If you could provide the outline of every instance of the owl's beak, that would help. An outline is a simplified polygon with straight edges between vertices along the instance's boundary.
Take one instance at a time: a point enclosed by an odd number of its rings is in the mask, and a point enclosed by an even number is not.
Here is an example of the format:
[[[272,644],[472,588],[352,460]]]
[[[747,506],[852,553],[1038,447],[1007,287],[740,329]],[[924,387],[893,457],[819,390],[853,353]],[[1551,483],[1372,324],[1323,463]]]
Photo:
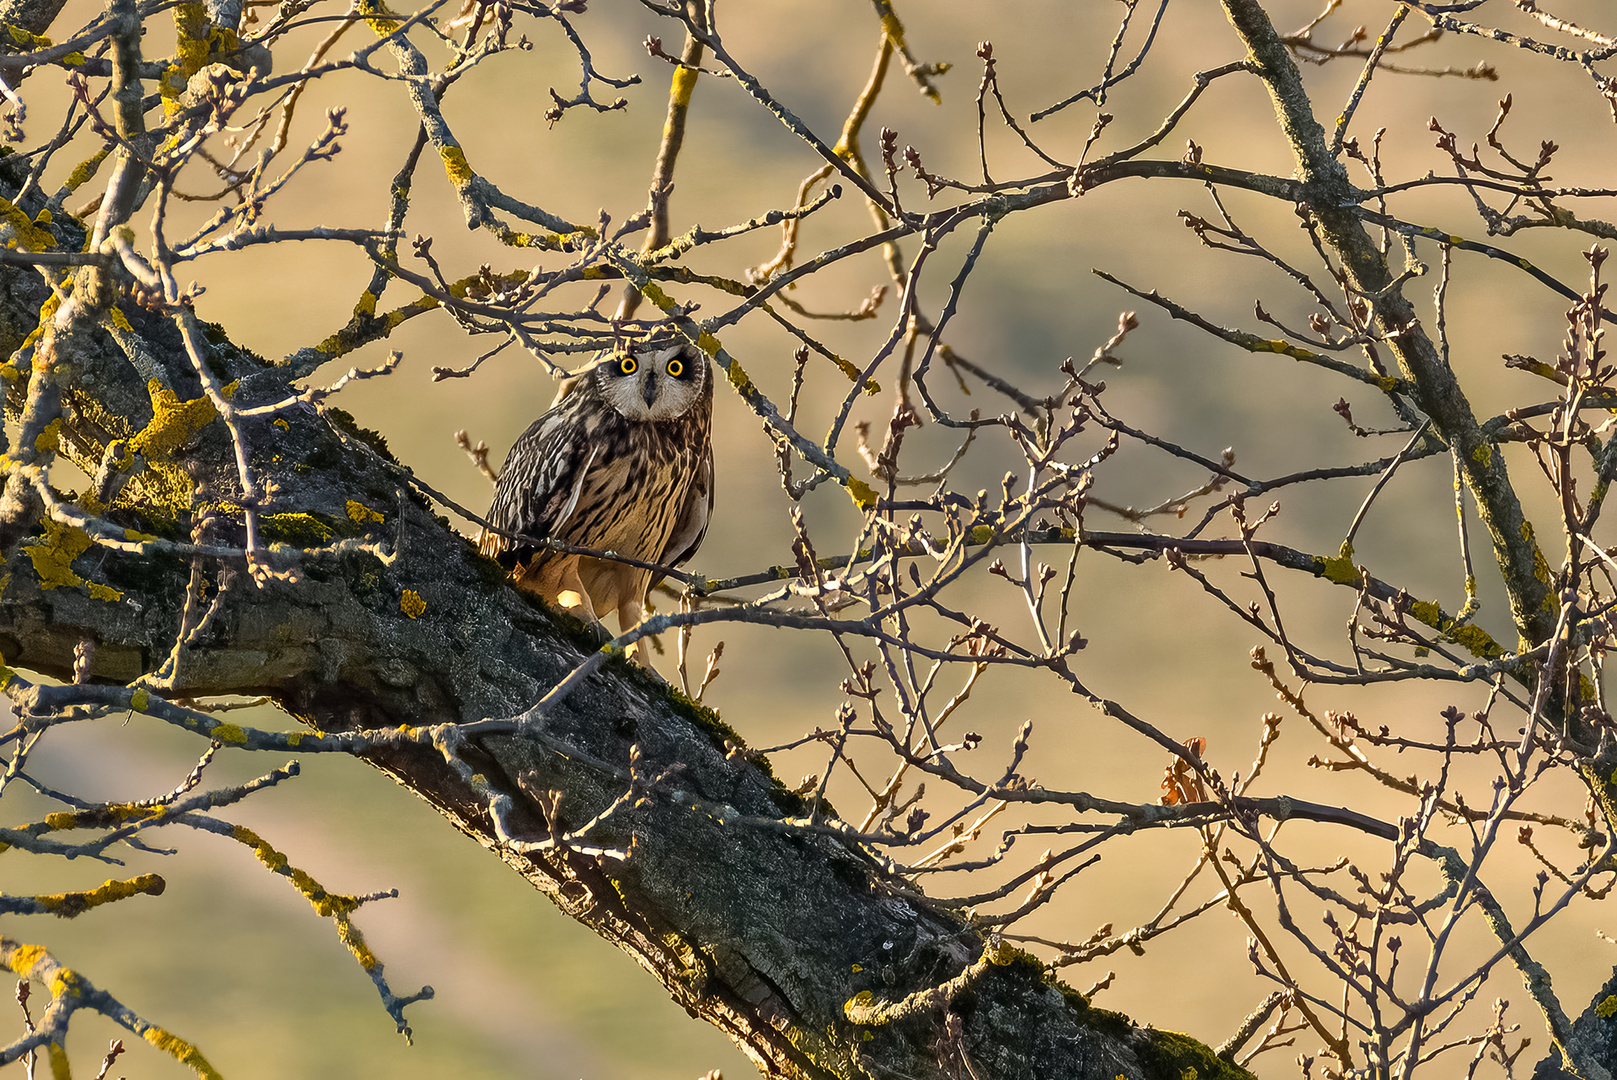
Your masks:
[[[652,371],[647,371],[642,384],[642,396],[648,408],[654,405],[656,398],[656,374]]]

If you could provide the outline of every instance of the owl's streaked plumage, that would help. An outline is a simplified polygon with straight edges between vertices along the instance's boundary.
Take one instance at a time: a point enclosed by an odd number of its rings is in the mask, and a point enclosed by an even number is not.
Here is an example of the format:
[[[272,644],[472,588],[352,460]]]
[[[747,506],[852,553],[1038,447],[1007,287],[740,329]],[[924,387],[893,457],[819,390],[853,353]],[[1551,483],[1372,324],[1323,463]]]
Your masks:
[[[713,463],[711,443],[712,378],[706,356],[686,343],[614,353],[563,384],[553,404],[513,445],[499,479],[488,519],[500,531],[602,550],[669,567],[685,562],[703,541],[713,502]],[[480,550],[511,569],[516,585],[593,623],[614,610],[623,631],[640,622],[654,573],[613,561],[538,548],[485,529],[479,539]],[[644,638],[635,647],[635,658],[649,667]]]

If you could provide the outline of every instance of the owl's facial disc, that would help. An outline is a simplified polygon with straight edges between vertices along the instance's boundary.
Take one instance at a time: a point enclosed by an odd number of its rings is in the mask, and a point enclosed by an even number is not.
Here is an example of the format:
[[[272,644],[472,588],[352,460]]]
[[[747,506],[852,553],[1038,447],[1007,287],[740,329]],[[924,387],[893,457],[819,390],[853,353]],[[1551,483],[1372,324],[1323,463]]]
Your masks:
[[[705,358],[682,344],[630,354],[618,354],[600,362],[596,376],[602,396],[624,418],[639,422],[671,420],[682,416],[703,399],[707,377]]]

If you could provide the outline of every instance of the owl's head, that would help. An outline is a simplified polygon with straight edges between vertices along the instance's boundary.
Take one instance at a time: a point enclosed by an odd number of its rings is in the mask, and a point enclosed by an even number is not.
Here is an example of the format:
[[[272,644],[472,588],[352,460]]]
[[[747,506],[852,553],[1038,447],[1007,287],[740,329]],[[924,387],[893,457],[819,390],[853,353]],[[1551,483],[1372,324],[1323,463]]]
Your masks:
[[[637,421],[671,420],[680,417],[702,404],[709,394],[709,365],[705,354],[685,342],[658,346],[643,346],[631,351],[616,352],[600,361],[594,371],[595,384],[607,402],[626,419]]]

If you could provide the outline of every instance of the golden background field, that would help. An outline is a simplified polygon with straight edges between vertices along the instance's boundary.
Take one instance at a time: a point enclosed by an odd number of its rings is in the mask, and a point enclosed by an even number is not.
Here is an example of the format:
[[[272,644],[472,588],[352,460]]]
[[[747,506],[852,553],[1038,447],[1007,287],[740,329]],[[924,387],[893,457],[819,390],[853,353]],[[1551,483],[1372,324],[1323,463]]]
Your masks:
[[[714,1067],[744,1077],[751,1069],[720,1035],[686,1017],[626,959],[563,918],[506,868],[382,776],[350,760],[303,758],[304,775],[232,812],[334,891],[400,890],[358,917],[397,991],[431,983],[437,999],[409,1008],[416,1044],[406,1048],[329,926],[239,847],[210,836],[167,835],[180,857],[134,856],[129,868],[164,872],[170,889],[65,923],[4,923],[199,1046],[227,1077],[506,1077],[686,1080]],[[1142,326],[1120,350],[1124,368],[1105,371],[1113,413],[1211,456],[1234,445],[1241,468],[1259,476],[1391,454],[1406,436],[1354,441],[1328,407],[1346,393],[1365,427],[1391,426],[1372,393],[1277,357],[1245,355],[1173,322],[1089,274],[1094,266],[1249,330],[1254,298],[1293,326],[1310,310],[1271,268],[1201,249],[1173,212],[1213,213],[1206,191],[1190,184],[1130,181],[1001,223],[949,335],[958,350],[1040,394],[1060,388],[1060,361],[1086,358],[1114,331],[1121,310],[1139,310]],[[535,48],[494,58],[445,97],[445,113],[475,167],[514,195],[581,222],[641,209],[663,115],[669,70],[638,45],[647,34],[676,35],[628,0],[597,0],[576,22],[602,72],[643,74],[624,111],[544,122],[549,86],[572,94],[576,63],[552,25],[520,24]],[[1178,738],[1202,735],[1223,774],[1246,770],[1271,692],[1245,662],[1256,637],[1163,565],[1129,566],[1085,552],[1073,619],[1092,643],[1074,667],[1086,682]],[[899,8],[918,58],[952,61],[941,107],[925,101],[896,69],[865,133],[867,156],[882,124],[921,149],[933,172],[975,176],[976,42],[993,40],[1003,87],[1020,119],[1094,80],[1120,8],[1095,0],[1004,3],[928,0]],[[432,486],[481,511],[490,489],[451,441],[459,428],[503,451],[550,400],[554,385],[531,359],[509,349],[469,379],[432,383],[433,365],[464,365],[495,341],[466,338],[447,316],[433,312],[316,376],[323,381],[401,350],[399,371],[337,398]],[[1574,75],[1554,85],[1511,55],[1445,39],[1422,63],[1500,66],[1501,83],[1379,77],[1354,127],[1364,140],[1382,125],[1390,178],[1443,170],[1426,118],[1480,140],[1503,93],[1516,95],[1509,133],[1568,145],[1559,176],[1592,184],[1609,175],[1610,114]],[[868,71],[879,31],[869,5],[851,0],[729,0],[718,9],[730,50],[830,142]],[[268,358],[314,344],[344,324],[370,272],[356,250],[308,242],[212,258],[187,271],[208,287],[198,312]],[[1160,750],[1111,726],[1054,683],[998,671],[985,676],[963,725],[986,736],[979,769],[992,772],[1021,722],[1033,719],[1038,781],[1136,802],[1154,801],[1165,760]],[[813,156],[730,81],[701,79],[676,180],[672,228],[719,227],[788,205]],[[1118,972],[1096,1003],[1216,1044],[1271,987],[1250,974],[1241,926],[1220,911],[1133,956],[1123,953],[1062,976],[1081,989]],[[344,104],[351,129],[335,162],[309,167],[269,209],[277,226],[380,226],[388,185],[416,130],[402,88],[350,73],[313,86],[292,140],[313,138],[325,107]],[[698,656],[725,640],[723,671],[708,700],[756,746],[832,723],[844,671],[830,644],[782,630],[723,628],[696,633]],[[1457,367],[1481,416],[1540,392],[1499,362],[1501,352],[1554,353],[1564,300],[1473,255],[1457,259],[1449,316]],[[694,567],[714,577],[790,561],[790,526],[767,438],[742,404],[722,387],[716,413],[719,490],[714,522]],[[1355,558],[1454,609],[1462,600],[1448,462],[1436,458],[1402,470],[1361,532]],[[87,796],[134,799],[173,788],[203,748],[140,717],[53,733],[33,762],[42,781]],[[1080,941],[1105,922],[1131,926],[1151,914],[1200,847],[1188,831],[1116,843],[1025,930]],[[1147,70],[1107,103],[1118,118],[1102,150],[1140,138],[1188,88],[1190,73],[1239,58],[1239,46],[1212,3],[1172,7]],[[1160,153],[1174,157],[1192,137],[1212,162],[1290,175],[1292,164],[1256,82],[1223,79]],[[467,231],[437,168],[419,170],[408,232],[428,233],[450,277],[547,261]],[[1367,786],[1306,768],[1320,742],[1289,717],[1265,789],[1392,815],[1404,811]],[[1444,705],[1481,708],[1481,690],[1441,686],[1311,694],[1312,704],[1435,734]],[[1272,538],[1333,554],[1370,480],[1284,495]],[[1579,915],[1536,942],[1570,1011],[1579,1011],[1617,958]],[[1129,448],[1097,473],[1097,496],[1147,506],[1201,483],[1199,473]],[[1289,630],[1323,648],[1339,646],[1352,595],[1312,581],[1288,584]],[[781,332],[754,318],[723,337],[767,394],[784,399],[792,346]],[[887,278],[874,254],[806,284],[792,298],[817,310],[849,309]],[[1289,207],[1229,195],[1242,226],[1302,261],[1306,250]],[[9,856],[6,892],[91,887],[107,872]],[[1577,237],[1524,235],[1510,246],[1574,285],[1586,278]],[[779,234],[765,230],[693,256],[694,266],[731,275],[772,255]],[[849,196],[803,228],[806,255],[866,229],[865,207]],[[841,550],[852,516],[840,491],[814,493],[807,505],[822,555]],[[1385,860],[1376,844],[1305,822],[1287,827],[1296,849]],[[827,341],[861,364],[890,327],[892,295],[875,322],[821,325]],[[1076,157],[1094,112],[1075,107],[1032,129],[1060,158]],[[821,432],[847,384],[815,364],[803,431]],[[1308,73],[1322,119],[1342,102],[1359,67],[1346,62]],[[1482,232],[1459,199],[1430,197],[1403,206],[1465,236]],[[935,314],[972,230],[944,243],[921,297]],[[1018,598],[989,579],[966,599],[1020,634]],[[1038,167],[1007,132],[992,131],[989,160],[1000,180]],[[26,83],[32,126],[50,125],[59,73],[44,70]],[[946,459],[952,435],[929,427],[910,437],[915,469]],[[986,449],[958,488],[992,487],[1014,460]],[[1508,902],[1521,903],[1532,871],[1503,860],[1489,883]],[[78,1021],[70,1049],[83,1070],[113,1028]],[[214,780],[242,780],[283,762],[235,755],[213,765]],[[1388,4],[1348,3],[1327,38],[1387,17]],[[1515,1017],[1544,1046],[1519,985],[1507,972],[1485,994],[1520,999]],[[1485,579],[1483,626],[1510,638],[1501,592]],[[775,761],[787,783],[824,767],[818,748]],[[124,1062],[130,1077],[172,1072],[142,1047]],[[1317,3],[1271,4],[1280,26],[1306,22]],[[885,395],[859,407],[880,431],[892,404]],[[149,56],[171,47],[162,18],[147,33]],[[998,401],[949,394],[951,407],[999,410]],[[44,802],[17,800],[7,821],[44,812]],[[1512,458],[1522,489],[1539,480],[1530,461]],[[854,788],[836,784],[833,801],[863,811]],[[1286,1051],[1264,1061],[1269,1076],[1291,1069]],[[266,709],[253,722],[280,727],[290,722]],[[395,286],[382,309],[413,298]]]

